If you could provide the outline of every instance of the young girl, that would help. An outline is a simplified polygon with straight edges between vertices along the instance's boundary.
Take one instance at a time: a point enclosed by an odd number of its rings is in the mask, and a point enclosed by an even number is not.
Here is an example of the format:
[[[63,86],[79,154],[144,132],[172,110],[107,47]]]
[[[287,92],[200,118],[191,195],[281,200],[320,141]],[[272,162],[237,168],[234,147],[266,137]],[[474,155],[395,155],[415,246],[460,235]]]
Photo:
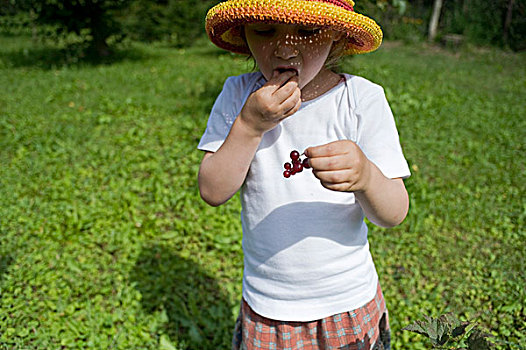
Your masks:
[[[205,152],[199,171],[199,187],[202,198],[212,206],[222,205],[241,189],[244,264],[243,297],[233,340],[233,349],[390,349],[390,340],[387,311],[369,249],[365,217],[377,225],[391,227],[403,222],[408,210],[408,196],[402,179],[411,175],[402,152],[393,117],[382,88],[360,77],[332,72],[328,65],[344,55],[373,51],[381,44],[382,32],[374,21],[353,11],[351,0],[228,0],[212,8],[207,15],[206,28],[210,39],[219,47],[238,53],[252,55],[260,71],[228,78],[212,109],[207,128],[198,147]],[[301,162],[301,151],[308,160]]]

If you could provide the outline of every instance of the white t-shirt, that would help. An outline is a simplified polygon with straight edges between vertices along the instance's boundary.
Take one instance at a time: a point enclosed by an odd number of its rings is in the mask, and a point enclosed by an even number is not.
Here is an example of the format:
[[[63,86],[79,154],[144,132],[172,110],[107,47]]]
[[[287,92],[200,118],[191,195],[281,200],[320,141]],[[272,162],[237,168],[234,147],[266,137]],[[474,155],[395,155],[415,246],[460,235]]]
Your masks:
[[[290,161],[290,151],[297,150],[301,153],[308,147],[346,139],[356,142],[368,158],[389,178],[405,178],[411,174],[402,152],[394,120],[382,88],[360,77],[345,74],[345,80],[318,98],[302,103],[300,110],[264,134],[241,190],[244,263],[243,296],[255,312],[268,318],[286,321],[311,321],[358,308],[370,301],[376,293],[378,278],[369,249],[363,211],[352,194],[326,190],[308,169],[289,178],[282,177],[284,163]],[[264,77],[258,72],[228,78],[212,110],[206,130],[198,146],[202,150],[215,152],[221,145],[249,95],[265,83]]]

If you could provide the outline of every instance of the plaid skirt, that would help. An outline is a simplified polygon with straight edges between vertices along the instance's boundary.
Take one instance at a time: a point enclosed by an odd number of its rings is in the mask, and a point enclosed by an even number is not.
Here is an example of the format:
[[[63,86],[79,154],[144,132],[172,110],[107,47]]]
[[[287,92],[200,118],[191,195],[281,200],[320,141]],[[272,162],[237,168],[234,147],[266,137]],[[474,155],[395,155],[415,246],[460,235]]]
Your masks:
[[[390,333],[387,310],[381,289],[378,284],[377,292],[373,300],[358,309],[334,315],[318,320],[307,322],[287,322],[268,319],[255,313],[246,302],[242,299],[240,311],[235,327],[232,344],[232,350],[332,350],[340,349],[355,350],[390,350]]]

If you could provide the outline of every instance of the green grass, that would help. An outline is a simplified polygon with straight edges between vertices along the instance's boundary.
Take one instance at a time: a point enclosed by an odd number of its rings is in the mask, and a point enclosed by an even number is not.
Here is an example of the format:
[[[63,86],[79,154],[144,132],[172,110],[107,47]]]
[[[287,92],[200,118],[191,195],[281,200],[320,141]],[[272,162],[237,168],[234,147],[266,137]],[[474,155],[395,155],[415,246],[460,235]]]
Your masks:
[[[251,70],[251,62],[222,52],[205,43],[186,50],[132,45],[110,62],[73,63],[51,47],[39,47],[26,38],[0,37],[0,298],[0,349],[227,349],[240,297],[242,266],[238,197],[220,208],[210,208],[199,199],[196,176],[201,155],[195,148],[206,125],[207,115],[226,77]],[[453,53],[420,46],[408,47],[387,45],[378,52],[344,61],[344,71],[362,75],[384,86],[397,121],[405,153],[414,174],[405,182],[411,197],[410,215],[402,225],[389,231],[372,227],[370,240],[390,312],[394,349],[427,349],[423,338],[401,329],[424,314],[435,316],[450,311],[465,319],[474,319],[495,335],[501,349],[524,349],[526,326],[525,206],[525,121],[526,55],[472,49]]]

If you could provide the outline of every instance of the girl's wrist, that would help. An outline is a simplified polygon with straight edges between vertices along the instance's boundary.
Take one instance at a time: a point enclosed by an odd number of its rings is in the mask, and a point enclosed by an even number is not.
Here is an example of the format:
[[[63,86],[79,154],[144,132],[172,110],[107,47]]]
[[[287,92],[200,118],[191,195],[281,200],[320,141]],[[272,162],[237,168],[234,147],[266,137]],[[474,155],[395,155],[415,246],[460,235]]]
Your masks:
[[[364,166],[363,175],[363,183],[361,187],[361,190],[357,191],[366,195],[373,189],[379,186],[374,186],[383,180],[381,179],[384,178],[383,174],[370,160],[366,158],[366,162]]]
[[[237,129],[247,137],[253,139],[261,140],[262,136],[263,138],[264,131],[261,131],[256,128],[254,128],[248,121],[247,123],[247,119],[243,114],[243,110],[235,120],[234,125]]]

